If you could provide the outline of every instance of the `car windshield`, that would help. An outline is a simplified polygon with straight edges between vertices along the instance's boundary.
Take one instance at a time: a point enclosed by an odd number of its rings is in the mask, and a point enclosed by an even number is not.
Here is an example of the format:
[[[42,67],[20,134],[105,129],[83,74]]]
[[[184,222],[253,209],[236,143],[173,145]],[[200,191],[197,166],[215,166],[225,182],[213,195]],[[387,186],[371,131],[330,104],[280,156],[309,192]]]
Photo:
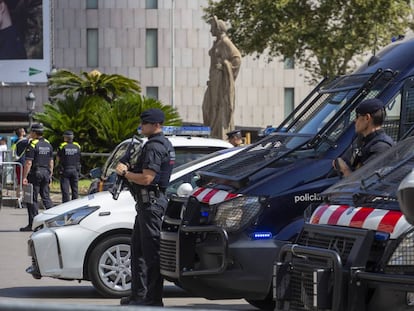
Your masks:
[[[190,161],[186,161],[186,162],[180,165],[175,167],[172,172],[172,174],[176,173],[182,170],[198,165],[198,164],[206,161],[213,158],[225,153],[230,152],[235,149],[231,148],[226,148],[228,149],[223,149],[210,153],[202,155],[203,154],[198,155],[195,160]]]
[[[239,153],[235,159],[225,161],[219,165],[213,166],[201,173],[204,182],[208,182],[213,179],[225,179],[231,182],[233,186],[239,187],[251,176],[263,168],[279,167],[291,162],[306,158],[317,157],[334,146],[345,130],[352,126],[355,116],[354,107],[364,98],[374,98],[388,85],[390,79],[388,74],[379,73],[373,75],[363,74],[338,77],[321,85],[278,127],[276,131]]]
[[[340,181],[323,192],[322,196],[327,197],[330,203],[334,204],[363,205],[367,205],[374,206],[381,209],[399,209],[397,198],[397,191],[399,184],[405,176],[413,170],[414,166],[414,137],[409,137],[396,145],[381,156],[369,162],[346,178]]]

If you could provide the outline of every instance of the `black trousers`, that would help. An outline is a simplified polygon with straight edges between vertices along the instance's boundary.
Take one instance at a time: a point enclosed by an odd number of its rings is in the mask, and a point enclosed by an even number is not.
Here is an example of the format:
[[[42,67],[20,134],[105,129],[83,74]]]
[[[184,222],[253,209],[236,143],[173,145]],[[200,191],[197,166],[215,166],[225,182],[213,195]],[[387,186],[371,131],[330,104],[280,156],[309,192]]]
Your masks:
[[[34,216],[38,215],[38,197],[40,193],[43,205],[47,209],[53,207],[53,203],[50,197],[50,190],[49,186],[50,182],[50,171],[47,169],[40,168],[32,172],[28,175],[28,182],[33,185],[33,204],[27,203],[29,226],[31,226],[33,221]]]
[[[150,303],[157,303],[162,302],[163,288],[163,279],[160,273],[160,235],[162,219],[167,207],[167,199],[162,192],[155,202],[142,206],[136,205],[137,214],[132,235],[131,256],[131,263],[132,283],[131,281],[132,297],[135,300],[143,300]]]
[[[62,202],[66,202],[70,200],[70,190],[72,195],[72,200],[78,198],[78,188],[79,174],[76,168],[72,168],[74,169],[65,169],[60,176],[60,184],[62,196]]]

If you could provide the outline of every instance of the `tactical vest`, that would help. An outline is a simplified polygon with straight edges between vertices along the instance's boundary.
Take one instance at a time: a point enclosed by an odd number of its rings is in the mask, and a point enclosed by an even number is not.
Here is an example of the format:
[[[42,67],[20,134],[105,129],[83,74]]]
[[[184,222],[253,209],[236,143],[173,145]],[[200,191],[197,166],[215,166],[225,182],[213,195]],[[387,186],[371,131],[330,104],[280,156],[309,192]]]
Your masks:
[[[160,171],[156,175],[152,183],[152,186],[157,186],[163,189],[167,188],[171,174],[175,161],[175,152],[173,147],[170,141],[162,135],[157,135],[150,138],[145,144],[143,148],[142,152],[139,156],[136,167],[134,169],[135,172],[142,172],[143,166],[142,160],[149,145],[156,143],[161,145],[164,147],[165,151],[164,157],[161,164]]]
[[[62,142],[58,148],[59,164],[61,166],[65,169],[66,168],[74,168],[78,169],[80,160],[80,145],[76,142]]]
[[[395,143],[382,129],[377,131],[370,134],[366,137],[354,148],[351,160],[351,165],[353,169],[359,168],[361,166],[372,156],[372,150],[373,146],[379,143],[385,143],[386,145],[393,146]]]
[[[53,149],[49,142],[49,141],[44,138],[40,138],[42,139],[33,139],[30,143],[28,148],[32,148],[34,151],[34,156],[32,164],[34,169],[41,168],[45,168],[49,169],[49,165],[50,161],[53,157]]]

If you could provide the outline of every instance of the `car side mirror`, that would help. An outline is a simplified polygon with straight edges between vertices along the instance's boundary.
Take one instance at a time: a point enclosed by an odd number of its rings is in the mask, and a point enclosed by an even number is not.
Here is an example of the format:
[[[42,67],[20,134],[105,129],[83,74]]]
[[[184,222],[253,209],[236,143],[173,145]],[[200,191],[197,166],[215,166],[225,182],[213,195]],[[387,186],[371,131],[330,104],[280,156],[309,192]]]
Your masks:
[[[182,183],[177,189],[177,196],[182,197],[188,197],[191,193],[193,190],[193,188],[191,184],[189,183]]]
[[[89,174],[92,178],[96,179],[94,178],[100,178],[102,174],[102,170],[99,166],[98,168],[93,168],[95,169],[90,170]]]
[[[397,195],[400,208],[406,219],[410,224],[414,225],[414,169],[402,180],[398,188]]]

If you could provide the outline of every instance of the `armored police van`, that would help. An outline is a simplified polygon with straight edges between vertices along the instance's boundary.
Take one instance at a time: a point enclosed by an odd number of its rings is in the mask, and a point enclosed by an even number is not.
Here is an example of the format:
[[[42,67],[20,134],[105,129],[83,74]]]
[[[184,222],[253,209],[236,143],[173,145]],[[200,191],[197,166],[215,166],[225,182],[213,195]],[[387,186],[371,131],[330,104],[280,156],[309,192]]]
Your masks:
[[[319,205],[305,224],[295,243],[285,245],[281,248],[278,261],[275,266],[275,288],[276,310],[373,310],[377,311],[386,310],[414,310],[414,226],[407,221],[413,222],[414,202],[413,198],[414,182],[414,137],[409,137],[381,156],[329,188],[321,194],[325,198],[325,202]],[[401,203],[401,209],[397,200],[399,195]],[[407,219],[401,211],[405,208]]]
[[[343,154],[350,145],[355,135],[354,125],[355,109],[362,100],[379,97],[384,103],[387,114],[384,129],[396,142],[410,133],[414,124],[414,59],[412,55],[414,40],[407,39],[392,43],[370,59],[351,74],[323,80],[279,126],[273,133],[245,149],[234,157],[199,173],[198,187],[186,201],[182,211],[179,203],[172,201],[163,225],[161,236],[161,273],[169,280],[195,295],[211,299],[244,298],[253,305],[263,309],[273,308],[272,287],[272,270],[281,246],[290,241],[294,241],[303,226],[303,212],[310,203],[317,203],[321,201],[320,193],[340,179],[332,167],[332,161]]]

